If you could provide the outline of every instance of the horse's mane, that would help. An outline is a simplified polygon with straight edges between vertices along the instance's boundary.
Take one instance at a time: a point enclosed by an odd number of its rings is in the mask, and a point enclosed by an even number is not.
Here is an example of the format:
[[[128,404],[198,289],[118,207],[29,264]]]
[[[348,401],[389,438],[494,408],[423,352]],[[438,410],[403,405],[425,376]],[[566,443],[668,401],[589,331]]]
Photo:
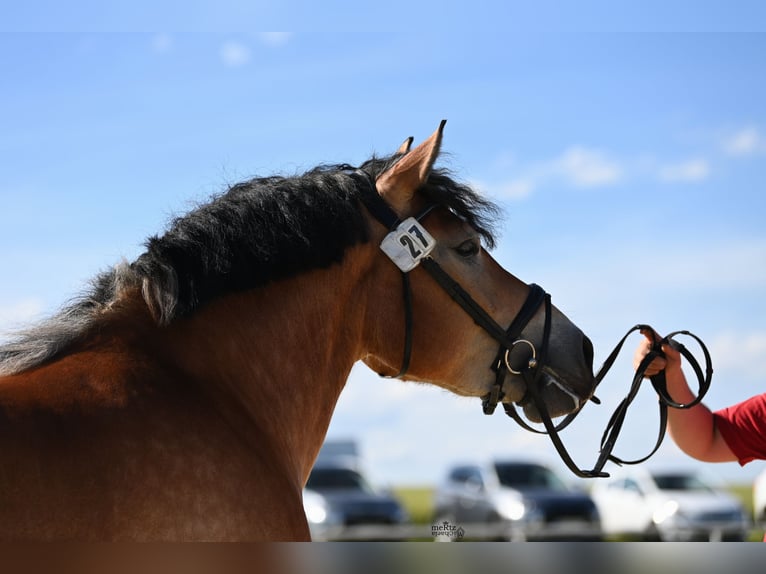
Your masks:
[[[360,187],[369,184],[353,174],[355,168],[345,165],[321,165],[301,175],[262,177],[236,184],[209,202],[174,220],[163,235],[150,237],[146,242],[146,251],[131,263],[124,262],[97,276],[88,291],[51,318],[17,335],[15,339],[0,347],[0,375],[17,373],[49,361],[78,341],[92,328],[101,312],[113,302],[118,293],[128,287],[141,287],[144,298],[158,324],[166,325],[225,294],[254,288],[313,269],[325,268],[341,261],[347,248],[368,240],[368,230],[359,199]],[[489,248],[495,246],[492,226],[497,210],[494,204],[480,196],[467,185],[454,181],[446,170],[437,169],[432,172],[422,191],[431,201],[449,208],[478,231]],[[373,180],[400,158],[396,155],[386,158],[371,158],[359,168]]]

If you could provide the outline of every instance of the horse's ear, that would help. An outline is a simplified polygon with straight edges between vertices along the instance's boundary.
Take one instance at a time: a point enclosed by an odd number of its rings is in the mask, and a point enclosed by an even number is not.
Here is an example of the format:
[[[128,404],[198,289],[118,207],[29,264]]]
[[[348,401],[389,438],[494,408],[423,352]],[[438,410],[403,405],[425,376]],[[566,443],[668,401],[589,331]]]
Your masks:
[[[425,141],[408,153],[388,170],[379,176],[375,183],[378,191],[400,215],[407,213],[410,202],[415,192],[425,184],[440,150],[443,130],[446,120],[442,120],[436,131]]]
[[[411,135],[403,142],[397,150],[396,154],[400,155],[404,155],[410,151],[411,145],[414,139]]]

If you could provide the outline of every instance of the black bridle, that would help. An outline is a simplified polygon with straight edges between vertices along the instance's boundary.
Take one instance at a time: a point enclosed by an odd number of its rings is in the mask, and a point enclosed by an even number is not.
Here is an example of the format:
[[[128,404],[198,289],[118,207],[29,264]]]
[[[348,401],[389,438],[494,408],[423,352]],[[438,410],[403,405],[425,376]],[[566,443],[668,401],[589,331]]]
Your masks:
[[[390,378],[399,378],[408,371],[412,350],[412,302],[409,271],[419,265],[429,274],[472,319],[501,345],[498,354],[491,368],[498,373],[494,390],[483,398],[485,413],[490,414],[502,397],[502,381],[508,371],[514,372],[509,363],[509,352],[519,343],[526,343],[532,348],[534,356],[524,370],[535,372],[535,381],[541,369],[547,349],[550,327],[550,296],[539,286],[531,283],[527,298],[509,327],[504,329],[432,258],[426,253],[408,269],[401,268],[405,314],[405,333],[402,366],[396,375],[381,375]],[[366,172],[358,170],[353,173],[367,184],[361,187],[361,199],[371,215],[389,230],[389,235],[384,241],[385,245],[390,236],[395,243],[398,235],[401,239],[402,247],[413,242],[418,250],[432,249],[436,242],[419,225],[413,232],[412,222],[420,222],[438,206],[430,204],[415,216],[402,221],[376,190],[374,182]],[[530,342],[519,338],[523,330],[543,303],[546,307],[546,325],[542,350],[538,356]],[[423,245],[424,234],[429,245]]]
[[[526,300],[509,326],[504,330],[429,254],[436,242],[419,223],[437,206],[431,204],[413,217],[402,221],[376,190],[374,179],[364,171],[358,169],[349,175],[362,181],[360,197],[370,214],[390,231],[380,246],[401,270],[405,316],[404,350],[400,371],[394,375],[380,375],[389,378],[399,378],[408,371],[412,353],[412,299],[409,272],[420,265],[477,324],[499,343],[499,350],[490,367],[495,373],[495,381],[489,393],[482,397],[482,408],[485,415],[493,414],[498,403],[502,402],[505,413],[528,431],[548,435],[567,467],[577,476],[587,478],[610,476],[602,470],[608,460],[618,464],[637,464],[646,460],[656,452],[664,439],[668,407],[687,409],[699,403],[709,388],[712,376],[711,358],[703,342],[689,331],[677,331],[655,342],[636,370],[629,392],[613,413],[602,436],[598,458],[592,470],[583,470],[576,465],[558,435],[581,411],[586,401],[579,401],[568,389],[560,388],[580,404],[556,426],[553,422],[543,400],[540,379],[547,357],[551,327],[551,297],[538,285],[530,284]],[[629,406],[635,398],[651,361],[664,355],[661,346],[667,343],[679,351],[690,363],[698,379],[699,389],[695,399],[687,404],[676,403],[668,393],[664,370],[649,378],[659,397],[660,428],[655,446],[648,455],[640,459],[627,461],[612,454]],[[545,430],[535,429],[523,420],[512,403],[501,401],[505,396],[503,386],[508,373],[521,376],[525,382],[526,392],[520,403],[532,402],[538,410]],[[544,324],[542,341],[538,348],[530,341],[520,338],[522,331],[541,307],[544,307]],[[652,329],[646,325],[637,325],[628,331],[610,354],[595,377],[594,391],[614,363],[628,337],[637,330]],[[690,336],[699,344],[705,356],[706,368],[704,375],[694,356],[673,338],[678,335]],[[515,368],[511,365],[511,351],[518,345],[527,345],[531,354],[523,366]],[[600,403],[594,395],[589,400]]]

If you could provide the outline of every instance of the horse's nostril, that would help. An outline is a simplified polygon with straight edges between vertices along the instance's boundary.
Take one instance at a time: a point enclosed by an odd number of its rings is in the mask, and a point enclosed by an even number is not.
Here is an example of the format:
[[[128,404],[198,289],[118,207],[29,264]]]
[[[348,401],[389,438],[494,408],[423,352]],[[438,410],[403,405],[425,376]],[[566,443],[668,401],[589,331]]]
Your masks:
[[[585,362],[588,369],[592,372],[593,368],[594,351],[592,343],[587,336],[583,336],[583,350]]]

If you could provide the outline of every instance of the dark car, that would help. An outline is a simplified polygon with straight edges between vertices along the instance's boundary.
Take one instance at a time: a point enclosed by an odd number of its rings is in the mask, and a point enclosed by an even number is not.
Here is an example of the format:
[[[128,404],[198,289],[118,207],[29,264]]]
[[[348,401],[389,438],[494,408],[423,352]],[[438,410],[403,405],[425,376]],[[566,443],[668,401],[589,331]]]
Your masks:
[[[447,523],[462,528],[466,537],[494,538],[516,540],[600,540],[602,536],[597,506],[586,492],[569,487],[549,467],[533,462],[511,461],[497,461],[485,466],[473,465],[456,466],[450,470],[444,483],[436,490],[434,498],[435,522],[439,524]]]
[[[365,525],[397,525],[406,523],[410,520],[403,507],[395,497],[372,487],[354,462],[346,462],[339,460],[317,462],[312,470],[306,485],[306,490],[321,496],[327,509],[327,513],[342,528],[335,528],[332,538],[343,538],[349,535],[350,527]]]

